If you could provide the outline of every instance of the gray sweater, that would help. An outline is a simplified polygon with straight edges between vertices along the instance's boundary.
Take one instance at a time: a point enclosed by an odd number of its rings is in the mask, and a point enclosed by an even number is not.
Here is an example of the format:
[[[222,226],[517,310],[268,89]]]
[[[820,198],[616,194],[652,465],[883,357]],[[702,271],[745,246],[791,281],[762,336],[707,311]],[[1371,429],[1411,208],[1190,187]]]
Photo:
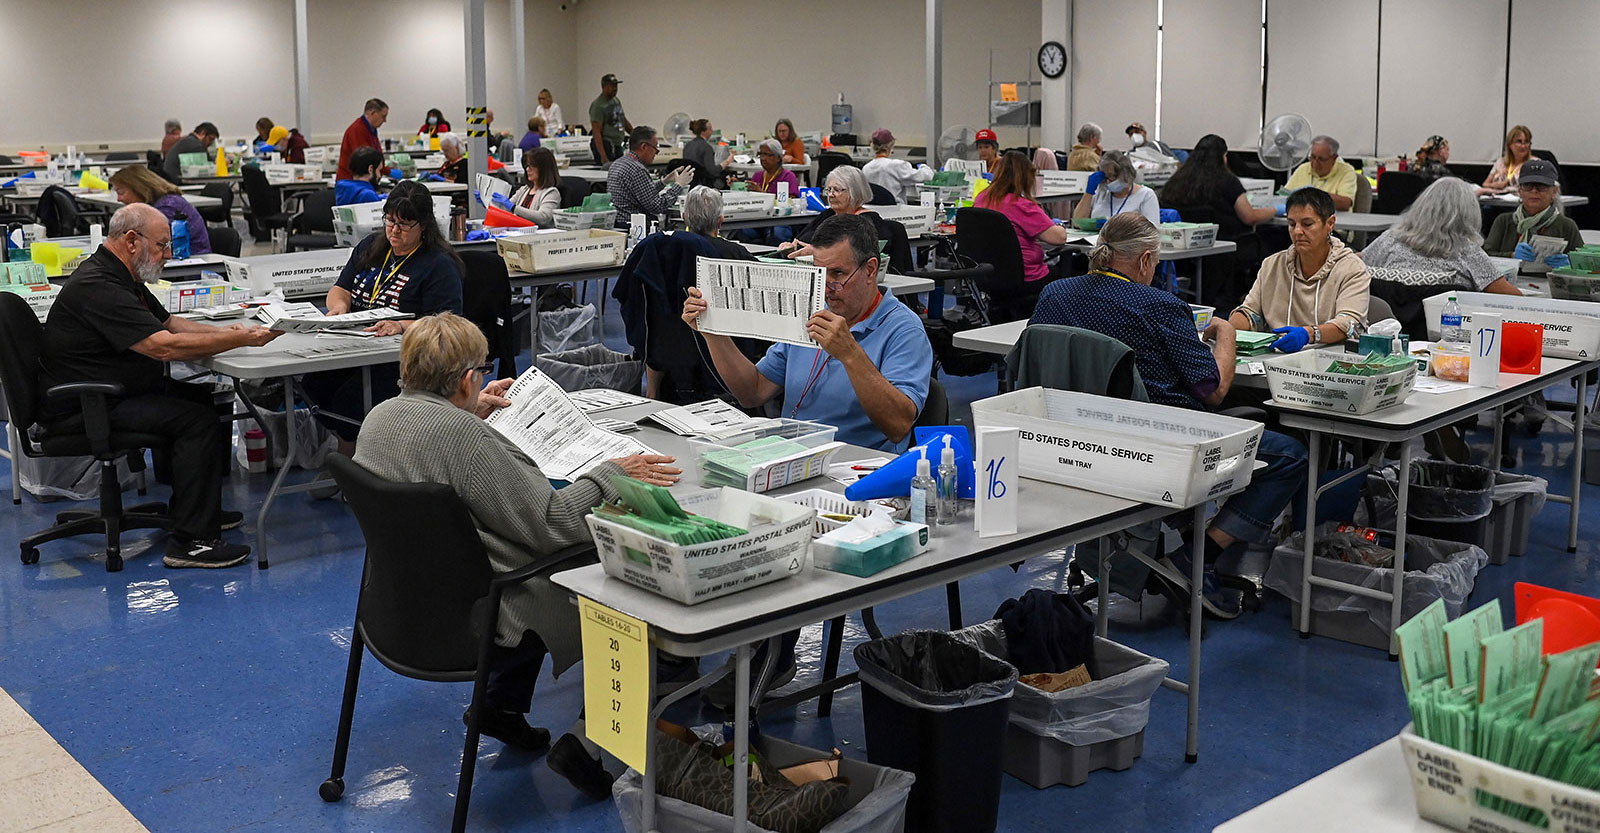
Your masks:
[[[354,460],[378,476],[395,481],[449,484],[471,512],[495,572],[505,572],[531,564],[567,546],[591,539],[584,517],[605,499],[616,498],[609,476],[624,473],[618,465],[603,462],[565,488],[554,489],[533,461],[482,420],[436,394],[408,391],[375,407],[363,421]],[[518,645],[525,630],[535,630],[550,650],[555,673],[559,673],[581,658],[576,607],[544,577],[507,589],[500,608],[496,642],[507,647]]]

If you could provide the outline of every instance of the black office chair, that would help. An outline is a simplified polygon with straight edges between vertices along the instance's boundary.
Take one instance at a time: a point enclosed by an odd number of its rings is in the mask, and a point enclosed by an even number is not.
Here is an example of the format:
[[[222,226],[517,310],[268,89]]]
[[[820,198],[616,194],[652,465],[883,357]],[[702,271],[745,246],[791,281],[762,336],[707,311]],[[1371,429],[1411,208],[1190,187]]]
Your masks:
[[[240,236],[236,230],[230,226],[214,226],[208,225],[207,229],[213,253],[231,257],[237,257],[241,255],[242,245]]]
[[[221,204],[215,207],[197,208],[197,213],[209,224],[225,225],[230,222],[234,193],[231,183],[221,182],[213,182],[203,185],[199,193],[201,196],[212,197],[220,200]]]
[[[69,510],[57,513],[55,526],[20,540],[21,562],[26,565],[39,562],[39,544],[84,534],[105,534],[108,573],[123,569],[119,538],[123,530],[171,528],[165,503],[154,502],[123,508],[117,463],[125,457],[134,471],[143,471],[142,449],[165,442],[158,436],[112,431],[108,423],[107,399],[121,394],[122,385],[108,382],[83,382],[57,385],[42,393],[45,400],[76,400],[82,409],[83,427],[75,430],[44,431],[37,423],[42,406],[38,372],[43,331],[34,312],[20,296],[10,293],[0,293],[0,387],[4,391],[9,419],[21,438],[21,452],[30,458],[92,456],[101,463],[99,511]]]
[[[993,267],[990,272],[973,275],[971,279],[986,302],[987,320],[991,325],[1030,317],[1042,286],[1030,287],[1025,281],[1020,245],[1013,226],[1005,215],[993,210],[973,207],[959,209],[957,213],[956,251],[963,258],[978,264],[987,264]]]
[[[139,160],[139,153],[135,151],[115,151],[106,153],[104,161],[108,163],[119,162],[133,162]]]
[[[88,230],[81,216],[78,204],[72,194],[62,187],[51,185],[41,195],[37,209],[37,219],[45,228],[47,237],[52,238],[85,234]]]
[[[0,165],[12,165],[16,164],[10,155],[0,154]]]
[[[308,193],[302,201],[300,210],[291,216],[286,248],[288,252],[303,250],[330,249],[337,245],[333,216],[335,193],[333,189],[320,189]]]
[[[281,190],[268,182],[265,173],[256,165],[245,165],[240,168],[241,185],[246,202],[245,220],[256,242],[264,242],[270,239],[273,230],[289,228],[292,216],[283,210]]]
[[[1431,182],[1416,174],[1408,171],[1386,171],[1378,177],[1378,188],[1372,204],[1373,213],[1398,215],[1411,205],[1415,200]]]
[[[825,185],[828,176],[832,171],[841,166],[855,165],[852,159],[848,154],[834,151],[822,151],[818,156],[818,170],[816,183],[819,187]]]
[[[330,468],[363,533],[367,546],[331,771],[318,790],[323,801],[337,802],[345,791],[343,781],[361,665],[366,650],[393,672],[416,680],[473,683],[452,831],[464,831],[479,743],[481,706],[501,598],[505,590],[538,575],[593,562],[593,545],[578,545],[510,573],[495,573],[467,507],[449,486],[430,483],[396,483],[378,477],[345,456],[330,455]]]
[[[869,183],[872,194],[872,198],[868,202],[869,205],[895,205],[897,202],[893,194],[881,185]]]
[[[462,250],[458,252],[464,265],[463,280],[463,301],[464,317],[476,324],[486,337],[489,345],[489,358],[497,362],[497,378],[514,378],[518,375],[516,364],[517,348],[512,317],[512,293],[505,261],[494,251]]]
[[[947,392],[941,381],[936,378],[931,378],[929,388],[922,408],[914,422],[913,427],[943,426],[949,424],[950,410]]]
[[[1200,303],[1223,309],[1232,309],[1253,283],[1262,258],[1262,243],[1258,234],[1253,229],[1225,238],[1236,244],[1236,251],[1208,256],[1198,261],[1205,277]],[[1175,204],[1162,206],[1176,210],[1183,221],[1194,223],[1212,223],[1224,227],[1228,225],[1220,222],[1217,210],[1208,205],[1191,205]],[[1183,269],[1185,261],[1172,261],[1176,269]],[[1236,224],[1236,217],[1225,218]]]
[[[160,152],[153,150],[145,151],[146,167],[153,172],[164,179],[175,184],[180,184],[167,174],[164,168],[164,157]]]
[[[697,186],[717,187],[719,183],[719,177],[696,161],[685,158],[681,158],[668,165],[668,170],[678,167],[690,167],[694,173],[690,184],[691,188]]]
[[[576,207],[581,205],[585,197],[591,193],[591,187],[588,181],[579,177],[562,175],[557,187],[560,198],[560,208]]]

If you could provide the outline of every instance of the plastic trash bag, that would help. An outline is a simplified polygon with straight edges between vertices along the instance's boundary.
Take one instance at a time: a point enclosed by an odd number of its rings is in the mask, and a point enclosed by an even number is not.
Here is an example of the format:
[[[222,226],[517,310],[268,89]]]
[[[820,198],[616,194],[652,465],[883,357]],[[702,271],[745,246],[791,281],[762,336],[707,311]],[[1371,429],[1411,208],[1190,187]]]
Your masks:
[[[861,644],[853,650],[860,679],[900,704],[925,711],[949,711],[1012,697],[1018,676],[1017,670],[1007,662],[941,631],[911,631]]]
[[[60,499],[87,501],[98,499],[101,476],[100,462],[91,456],[73,457],[28,457],[18,449],[13,460],[17,467],[23,489],[35,497],[43,500]],[[118,479],[122,489],[126,490],[136,485],[138,477],[129,470],[126,458],[117,462]]]
[[[1395,514],[1398,497],[1398,473],[1393,466],[1368,476],[1366,483],[1365,518],[1357,518],[1363,525],[1393,530],[1397,524]],[[1500,471],[1492,472],[1493,484],[1490,490],[1491,505],[1508,503],[1520,499],[1530,500],[1528,510],[1534,517],[1541,511],[1547,499],[1548,480],[1537,476]],[[1408,501],[1408,514],[1413,518],[1421,519],[1415,510],[1417,486],[1413,485]]]
[[[571,392],[590,389],[603,388],[637,393],[640,387],[644,362],[633,359],[627,354],[612,350],[601,343],[554,353],[543,353],[535,358],[535,366],[547,375],[565,391]]]
[[[840,763],[840,774],[849,780],[848,811],[820,829],[822,833],[902,833],[907,800],[915,778],[910,773],[876,765],[847,755]],[[725,833],[732,825],[729,817],[680,800],[657,795],[656,829],[662,833]],[[630,768],[613,785],[613,796],[626,833],[643,833],[642,811],[643,779],[639,772]],[[752,732],[751,748],[778,768],[828,757],[824,752]],[[727,741],[720,726],[707,725],[693,728],[697,735],[717,745]],[[746,828],[752,833],[771,833],[751,823]]]
[[[295,465],[305,470],[314,471],[324,469],[328,455],[337,448],[337,437],[312,415],[309,410],[295,409]],[[286,422],[282,411],[263,410],[262,415],[266,422],[261,426],[268,436],[268,468],[276,469],[284,465],[286,449]],[[242,429],[236,433],[234,448],[235,460],[242,469],[247,469],[248,463]]]
[[[588,345],[598,344],[602,339],[595,305],[589,304],[570,308],[539,311],[537,315],[539,330],[539,349],[541,353],[556,353]]]
[[[1032,734],[1082,746],[1131,736],[1143,730],[1148,723],[1150,701],[1168,673],[1169,664],[1107,639],[1096,637],[1094,650],[1101,677],[1088,684],[1058,692],[1046,692],[1025,684],[1016,685],[1010,706],[1009,721]],[[954,638],[1003,660],[1009,658],[1004,629],[1000,620],[992,620],[950,633]]]
[[[1432,460],[1420,460],[1412,464],[1408,498],[1408,514],[1410,518],[1427,521],[1458,522],[1471,521],[1487,516],[1492,509],[1492,492],[1495,481],[1493,470],[1480,466]]]
[[[1408,619],[1437,599],[1443,599],[1451,619],[1459,615],[1474,586],[1477,574],[1488,563],[1489,555],[1480,547],[1408,534],[1401,621]],[[1274,550],[1262,583],[1294,602],[1300,601],[1304,552],[1303,533],[1296,533]],[[1387,633],[1390,627],[1391,602],[1347,593],[1334,588],[1312,587],[1312,606],[1315,611],[1364,612],[1370,622]],[[1318,558],[1313,568],[1316,575],[1372,589],[1393,592],[1393,570]],[[1336,523],[1318,525],[1318,535],[1332,534],[1337,527]]]

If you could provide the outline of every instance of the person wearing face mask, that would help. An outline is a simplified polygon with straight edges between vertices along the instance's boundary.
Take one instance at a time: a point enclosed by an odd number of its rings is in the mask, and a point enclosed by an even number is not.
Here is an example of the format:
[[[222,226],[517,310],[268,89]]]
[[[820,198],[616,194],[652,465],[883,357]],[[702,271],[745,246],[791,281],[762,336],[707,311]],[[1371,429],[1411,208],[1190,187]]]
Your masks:
[[[1267,257],[1243,302],[1231,314],[1230,321],[1236,329],[1279,334],[1272,348],[1290,354],[1311,345],[1336,344],[1357,338],[1366,328],[1371,276],[1360,256],[1333,235],[1335,224],[1333,200],[1325,191],[1308,187],[1290,193],[1285,205],[1292,247]]]
[[[905,450],[913,423],[927,396],[934,355],[918,316],[889,292],[878,287],[879,262],[877,229],[865,216],[841,215],[829,218],[817,230],[810,245],[815,265],[825,270],[827,308],[811,316],[807,327],[817,346],[807,347],[775,343],[758,363],[752,363],[728,336],[704,335],[715,368],[743,407],[758,407],[781,395],[781,413],[787,417],[835,425],[839,441],[895,453]],[[698,317],[708,306],[698,289],[688,288],[682,319],[698,331]]]
[[[1235,326],[1216,316],[1198,339],[1190,306],[1170,293],[1150,286],[1158,265],[1160,237],[1156,226],[1137,214],[1123,213],[1107,221],[1090,256],[1091,270],[1087,275],[1054,282],[1042,294],[1029,325],[1061,325],[1090,330],[1114,338],[1131,348],[1150,402],[1203,411],[1219,406],[1229,391],[1234,375],[1236,357]],[[1238,592],[1223,589],[1214,565],[1224,552],[1250,543],[1272,544],[1271,528],[1278,515],[1304,487],[1308,452],[1297,441],[1271,431],[1264,431],[1256,457],[1267,466],[1254,474],[1246,490],[1226,500],[1206,531],[1202,545],[1206,578],[1201,600],[1207,612],[1219,618],[1232,618],[1241,612]],[[1169,559],[1181,575],[1189,575],[1189,554],[1195,550],[1193,542]]]
[[[1482,247],[1490,256],[1513,257],[1530,265],[1539,261],[1531,243],[1535,236],[1557,237],[1566,240],[1564,251],[1544,258],[1542,267],[1560,268],[1570,265],[1570,259],[1566,253],[1585,244],[1575,221],[1563,213],[1559,202],[1560,188],[1556,165],[1546,160],[1534,157],[1521,165],[1516,188],[1522,201],[1515,211],[1502,213],[1496,217]],[[1546,271],[1536,266],[1532,271]]]
[[[1129,156],[1121,151],[1108,151],[1101,158],[1094,173],[1088,179],[1085,195],[1079,199],[1073,214],[1074,218],[1112,217],[1125,212],[1139,213],[1153,224],[1160,224],[1160,203],[1153,190],[1136,182],[1137,174]]]
[[[167,217],[150,205],[135,202],[120,209],[110,219],[106,240],[67,280],[49,312],[40,349],[41,389],[77,382],[114,382],[123,390],[108,402],[110,430],[159,437],[157,469],[171,472],[172,497],[168,504],[172,525],[163,563],[169,567],[225,568],[245,561],[250,547],[223,541],[221,531],[240,525],[242,514],[221,510],[221,487],[227,472],[228,429],[218,418],[210,386],[177,382],[165,374],[165,362],[198,360],[241,346],[263,346],[282,333],[242,322],[219,328],[171,315],[144,285],[158,281],[172,245]],[[47,431],[82,431],[82,415],[74,399],[46,398],[40,420]]]
[[[450,124],[445,118],[441,110],[434,108],[427,111],[425,121],[418,131],[420,135],[431,137],[438,136],[451,132]]]
[[[1154,151],[1162,156],[1176,158],[1176,155],[1168,145],[1159,139],[1150,139],[1146,129],[1141,123],[1135,122],[1126,127],[1125,132],[1129,139],[1132,151],[1137,151],[1142,148]]]

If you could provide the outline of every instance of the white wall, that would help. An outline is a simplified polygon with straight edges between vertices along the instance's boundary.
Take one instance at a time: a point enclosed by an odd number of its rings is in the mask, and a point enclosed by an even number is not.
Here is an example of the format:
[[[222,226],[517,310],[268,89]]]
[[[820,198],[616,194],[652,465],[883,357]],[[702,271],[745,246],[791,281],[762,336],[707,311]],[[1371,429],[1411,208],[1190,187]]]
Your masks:
[[[254,135],[254,121],[263,115],[290,126],[294,123],[293,0],[56,0],[7,4],[6,30],[27,35],[8,37],[10,63],[17,67],[60,66],[63,47],[72,46],[70,70],[33,73],[7,87],[5,115],[0,120],[0,152],[75,141],[81,146],[148,147],[159,141],[163,120],[176,116],[187,130],[200,121],[214,121],[226,140]],[[459,0],[309,0],[312,141],[335,141],[368,97],[377,96],[391,104],[391,122],[383,132],[415,130],[430,107],[439,107],[456,128],[464,129],[465,92],[463,10]],[[574,61],[573,15],[559,11],[559,0],[526,0],[529,98],[546,85],[563,103],[577,96],[570,72]],[[535,102],[515,103],[509,0],[487,0],[486,23],[489,107],[496,109],[496,127],[518,132]],[[94,37],[85,37],[84,26],[90,21]]]
[[[576,94],[563,104],[569,120],[587,119],[587,105],[599,92],[599,77],[610,71],[623,80],[619,95],[632,123],[659,127],[674,112],[709,118],[719,130],[767,136],[778,117],[790,117],[801,132],[829,129],[831,107],[840,91],[852,107],[856,134],[865,136],[881,125],[892,129],[901,144],[923,144],[925,129],[925,4],[920,0],[813,0],[800,6],[768,0],[702,0],[665,6],[629,0],[585,0],[576,7]],[[1039,0],[991,0],[985,3],[945,1],[942,122],[986,127],[990,48],[995,49],[995,80],[1023,80],[1039,45]],[[1001,144],[1022,143],[1023,130],[1003,131]]]
[[[1600,4],[1592,0],[1514,0],[1511,26],[1509,124],[1526,124],[1534,135],[1533,147],[1551,150],[1561,162],[1600,162],[1600,134],[1595,109],[1600,102],[1600,75],[1571,61],[1593,53],[1595,32],[1600,32]]]

